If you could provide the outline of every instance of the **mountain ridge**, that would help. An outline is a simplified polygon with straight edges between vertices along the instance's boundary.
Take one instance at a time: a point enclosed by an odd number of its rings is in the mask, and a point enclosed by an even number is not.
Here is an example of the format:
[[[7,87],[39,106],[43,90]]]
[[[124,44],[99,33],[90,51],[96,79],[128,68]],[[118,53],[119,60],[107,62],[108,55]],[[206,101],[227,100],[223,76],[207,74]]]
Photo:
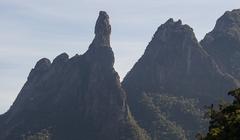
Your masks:
[[[205,37],[200,43],[203,47],[214,59],[222,70],[234,77],[239,81],[240,75],[239,69],[240,67],[237,61],[239,57],[240,49],[240,9],[236,9],[234,10],[225,12],[223,16],[222,16],[218,19],[214,28],[211,32],[207,33]]]
[[[30,73],[25,84],[13,104],[7,112],[0,116],[0,140],[19,140],[23,137],[27,139],[42,132],[51,133],[51,139],[56,140],[63,140],[67,139],[74,140],[80,139],[93,140],[103,139],[108,140],[153,140],[157,139],[166,140],[183,140],[194,139],[196,134],[200,131],[205,132],[207,127],[207,122],[203,119],[204,113],[203,105],[209,105],[217,102],[221,99],[231,100],[224,95],[228,90],[239,87],[239,67],[240,50],[238,50],[240,43],[240,10],[227,11],[223,16],[219,18],[214,29],[200,42],[196,38],[192,28],[180,20],[175,21],[171,18],[158,27],[147,47],[144,53],[120,83],[118,74],[113,67],[115,60],[110,41],[111,27],[108,14],[104,11],[100,11],[94,30],[95,36],[88,49],[84,54],[74,56],[70,58],[65,52],[57,56],[52,62],[46,58],[40,59]]]
[[[90,140],[103,139],[110,140],[114,139],[123,140],[127,139],[136,140],[144,140],[149,138],[144,130],[139,127],[133,118],[126,102],[126,93],[121,87],[118,74],[113,68],[114,60],[114,56],[110,44],[110,39],[111,27],[109,23],[109,17],[106,12],[100,10],[98,19],[95,28],[95,37],[88,50],[82,55],[77,55],[69,59],[66,53],[61,54],[54,59],[52,63],[46,58],[40,59],[30,73],[28,79],[23,88],[20,92],[16,100],[7,113],[0,117],[3,120],[0,127],[5,131],[0,131],[0,140],[19,140],[23,134],[29,137],[45,129],[49,129],[52,139],[62,140],[69,139],[73,140],[78,139],[86,139]]]
[[[142,56],[128,73],[122,82],[123,87],[128,94],[128,102],[132,112],[139,124],[151,134],[151,137],[155,137],[155,133],[158,133],[157,139],[179,139],[183,140],[188,139],[194,139],[195,135],[199,131],[204,131],[202,128],[206,127],[206,123],[203,119],[203,109],[200,104],[206,104],[217,103],[219,99],[228,97],[224,94],[229,90],[237,86],[237,84],[232,77],[222,71],[217,64],[207,52],[202,47],[197,40],[191,27],[183,24],[181,20],[175,21],[171,18],[158,28]],[[142,116],[140,112],[148,112],[149,116]],[[186,105],[193,108],[180,108],[177,106],[186,106]],[[160,127],[165,124],[168,124],[168,127]],[[167,106],[160,103],[166,101]],[[194,112],[193,110],[199,110],[198,112]],[[184,118],[189,118],[185,122]],[[179,102],[174,101],[179,99]],[[156,122],[158,127],[156,128]]]

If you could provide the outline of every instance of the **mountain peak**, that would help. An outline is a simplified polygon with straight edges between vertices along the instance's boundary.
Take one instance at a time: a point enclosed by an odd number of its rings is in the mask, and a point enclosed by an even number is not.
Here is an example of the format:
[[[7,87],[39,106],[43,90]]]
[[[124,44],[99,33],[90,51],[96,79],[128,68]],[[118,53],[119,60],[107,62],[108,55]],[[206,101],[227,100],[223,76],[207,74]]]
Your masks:
[[[175,22],[173,18],[169,18],[166,22],[165,24],[168,24],[175,25],[173,24],[178,25],[182,25],[182,22],[179,18],[179,20]]]
[[[236,77],[235,81],[239,81],[240,75],[240,68],[239,62],[240,56],[240,26],[240,9],[236,9],[234,10],[225,12],[222,16],[218,19],[214,28],[211,32],[207,33],[203,40],[200,43],[210,56],[212,56],[222,70],[227,73],[231,75],[233,76],[231,77]],[[239,85],[239,82],[237,82],[237,85]]]
[[[90,48],[93,47],[95,48],[96,46],[101,47],[110,47],[110,38],[111,30],[111,26],[109,22],[109,18],[108,14],[104,11],[100,11],[99,14],[98,18],[96,22],[95,29],[95,37],[91,45],[90,44]]]
[[[67,53],[63,53],[59,55],[54,59],[52,64],[54,65],[61,64],[65,62],[69,59],[69,57]]]
[[[202,46],[213,46],[208,44],[211,42],[215,42],[213,41],[219,38],[219,41],[226,45],[224,45],[222,46],[229,46],[229,44],[227,45],[226,42],[228,40],[232,40],[229,42],[240,42],[240,9],[234,9],[236,10],[228,11],[227,11],[218,19],[214,28],[211,32],[207,33],[203,40],[200,42]]]
[[[196,104],[188,106],[194,106],[194,110],[199,110],[200,112],[196,114],[187,113],[181,109],[178,112],[177,105],[173,110],[170,114],[168,106],[167,104],[164,108],[165,103],[163,103],[165,94],[168,99],[167,103],[171,104],[169,99],[170,95],[180,101],[176,98],[184,98],[185,105],[189,100],[192,104],[195,99],[202,104],[209,104],[217,101],[225,95],[226,90],[235,87],[235,81],[230,77],[223,74],[216,64],[203,49],[198,42],[191,27],[187,25],[182,24],[181,20],[175,21],[170,19],[160,26],[142,56],[127,74],[122,83],[122,85],[126,91],[129,105],[132,112],[137,121],[144,128],[156,139],[164,139],[160,133],[165,132],[166,139],[194,139],[195,134],[202,129],[201,127],[205,125],[200,108],[201,105],[196,102]],[[175,128],[179,127],[184,130],[178,134],[164,125],[163,129],[155,129],[158,122],[161,118],[161,114],[165,114],[165,109],[167,116],[165,120],[174,121],[175,126],[171,126],[171,128]],[[144,112],[151,112],[147,116],[142,115]],[[188,118],[188,121],[185,123],[182,118]],[[175,136],[171,135],[173,131],[176,135]],[[185,125],[186,123],[195,125]],[[164,123],[161,120],[159,124]]]
[[[155,42],[155,41],[159,42],[169,42],[169,41],[174,39],[175,40],[186,40],[183,38],[188,38],[197,42],[197,40],[194,34],[193,29],[189,26],[185,24],[182,24],[182,21],[180,19],[177,21],[175,21],[171,18],[168,20],[163,24],[159,27],[155,33],[152,41]]]
[[[225,12],[224,15],[217,20],[216,25],[214,29],[214,31],[223,32],[221,31],[228,33],[232,33],[237,31],[240,32],[238,29],[240,28],[240,9],[236,9],[234,10]],[[234,34],[233,36],[235,36]]]
[[[121,86],[117,72],[113,69],[114,55],[110,45],[110,37],[111,27],[109,23],[109,18],[106,12],[101,11],[97,20],[95,28],[95,38],[87,51],[82,55],[77,55],[71,59],[65,52],[55,58],[52,63],[46,58],[40,60],[32,70],[27,81],[23,87],[14,103],[10,109],[3,118],[0,114],[0,140],[19,140],[21,136],[25,135],[27,140],[29,135],[33,135],[37,134],[43,130],[49,129],[51,135],[51,139],[56,140],[67,140],[65,139],[75,140],[79,139],[90,140],[102,139],[107,140],[121,140],[125,139],[138,140],[147,140],[148,136],[143,129],[140,128],[133,118],[127,105],[126,94]],[[16,124],[15,122],[22,122]]]
[[[160,29],[160,27],[164,28],[168,28],[169,29],[178,31],[178,29],[188,31],[193,32],[193,30],[189,25],[185,24],[183,24],[181,19],[179,19],[176,21],[175,21],[171,18],[168,20],[163,24],[159,27]]]
[[[40,59],[37,63],[36,62],[35,69],[45,69],[50,67],[51,63],[51,61],[50,60],[46,58],[44,58]]]
[[[89,47],[88,51],[85,53],[86,59],[88,59],[90,61],[99,62],[99,64],[104,65],[108,65],[105,67],[112,67],[114,63],[114,57],[113,52],[111,48],[110,42],[111,26],[109,22],[109,18],[108,14],[104,11],[100,11],[99,14],[98,18],[96,22],[95,29],[95,37],[90,46]]]
[[[230,19],[230,17],[235,19],[232,20],[236,19],[235,20],[236,22],[238,17],[236,16],[240,16],[240,9],[235,9],[231,11],[226,11],[222,17],[223,18],[229,17]]]
[[[95,34],[96,36],[100,35],[103,36],[101,35],[105,36],[109,36],[111,32],[111,26],[109,22],[109,18],[108,14],[104,11],[100,11],[99,14],[99,16],[96,23],[95,28]]]

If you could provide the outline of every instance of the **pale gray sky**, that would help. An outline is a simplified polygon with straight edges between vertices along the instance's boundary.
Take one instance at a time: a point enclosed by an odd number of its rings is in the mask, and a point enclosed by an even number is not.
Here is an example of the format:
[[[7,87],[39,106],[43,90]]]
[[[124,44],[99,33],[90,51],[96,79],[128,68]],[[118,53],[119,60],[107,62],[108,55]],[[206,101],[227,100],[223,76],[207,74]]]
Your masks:
[[[59,54],[63,52],[67,52],[71,56],[84,53],[94,37],[94,25],[99,11],[103,10],[108,12],[112,28],[111,44],[115,54],[115,67],[122,79],[137,60],[143,54],[144,50],[157,28],[169,18],[181,19],[184,24],[188,24],[193,28],[196,35],[200,41],[214,26],[216,21],[225,11],[240,8],[240,0],[159,0],[123,0],[119,1],[109,0],[19,0],[0,0],[0,86],[0,114],[6,111],[10,106],[16,97],[26,80],[31,69],[40,58],[45,57],[52,59]]]

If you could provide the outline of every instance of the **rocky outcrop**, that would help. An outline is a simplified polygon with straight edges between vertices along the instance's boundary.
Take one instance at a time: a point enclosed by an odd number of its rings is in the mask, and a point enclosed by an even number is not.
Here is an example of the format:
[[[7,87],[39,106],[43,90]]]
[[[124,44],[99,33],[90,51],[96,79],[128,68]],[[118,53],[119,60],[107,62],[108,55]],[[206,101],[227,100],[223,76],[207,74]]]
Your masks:
[[[205,37],[201,42],[201,44],[206,51],[212,56],[222,70],[228,73],[233,77],[235,78],[235,80],[239,82],[240,78],[240,65],[239,61],[240,57],[240,9],[236,9],[238,10],[229,11],[225,12],[225,14],[217,20],[217,22],[213,30],[205,36]]]
[[[181,21],[174,22],[173,19],[169,19],[166,23],[160,26],[154,35],[151,41],[147,47],[143,55],[134,66],[124,79],[122,84],[128,95],[128,101],[130,108],[138,122],[154,137],[158,139],[185,139],[189,138],[192,139],[204,123],[201,119],[202,117],[202,113],[198,104],[198,100],[203,105],[207,105],[218,101],[222,98],[226,97],[225,94],[228,90],[234,88],[236,84],[233,78],[220,70],[218,66],[210,57],[204,49],[199,44],[191,28],[187,25],[183,25]],[[141,115],[142,112],[148,112],[148,116]],[[180,106],[188,106],[193,108],[186,108],[182,107],[178,108]],[[167,104],[163,106],[162,101]],[[168,106],[176,106],[172,108]],[[192,110],[200,110],[196,112]],[[166,126],[161,128],[160,126]]]
[[[87,52],[82,55],[77,55],[69,59],[68,55],[64,53],[56,57],[52,63],[46,58],[40,59],[30,73],[28,79],[9,111],[0,117],[1,125],[0,137],[1,140],[20,140],[24,136],[32,135],[46,129],[50,132],[52,140],[77,140],[81,139],[88,140],[143,140],[148,139],[147,135],[137,124],[133,118],[126,103],[126,93],[121,87],[118,74],[113,68],[114,60],[114,56],[110,44],[110,39],[111,27],[109,23],[109,18],[106,12],[101,11],[98,18],[95,29],[95,37]]]

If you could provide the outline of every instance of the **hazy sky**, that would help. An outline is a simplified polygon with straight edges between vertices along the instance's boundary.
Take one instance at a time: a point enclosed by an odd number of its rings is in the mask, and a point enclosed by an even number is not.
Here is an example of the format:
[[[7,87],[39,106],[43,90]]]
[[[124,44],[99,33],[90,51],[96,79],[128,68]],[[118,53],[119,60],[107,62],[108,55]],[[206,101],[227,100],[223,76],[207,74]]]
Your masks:
[[[110,17],[110,21],[112,26],[111,45],[115,54],[115,67],[122,79],[126,73],[143,53],[145,48],[152,37],[157,28],[169,18],[181,19],[184,24],[188,24],[193,28],[196,35],[200,41],[214,26],[216,21],[225,11],[240,8],[240,0],[117,0],[46,0],[0,0],[0,114],[6,111],[10,106],[16,97],[26,80],[31,69],[40,58],[45,57],[52,59],[59,54],[63,52],[67,52],[71,56],[84,53],[94,37],[94,27],[96,19],[100,10],[107,11]]]

